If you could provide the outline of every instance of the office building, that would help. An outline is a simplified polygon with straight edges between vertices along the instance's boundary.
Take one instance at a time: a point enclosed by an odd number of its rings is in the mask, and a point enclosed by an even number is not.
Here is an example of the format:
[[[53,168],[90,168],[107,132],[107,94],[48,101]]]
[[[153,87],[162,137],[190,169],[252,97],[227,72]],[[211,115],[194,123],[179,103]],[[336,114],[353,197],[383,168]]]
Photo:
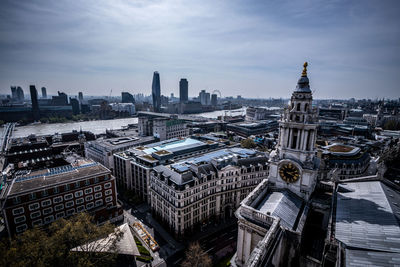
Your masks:
[[[225,146],[225,144],[214,141],[202,141],[191,138],[180,139],[176,138],[164,141],[145,145],[132,148],[122,152],[114,154],[115,171],[114,172],[118,183],[122,188],[134,191],[142,200],[147,202],[150,201],[148,194],[150,179],[150,171],[155,167],[161,164],[169,164],[174,160],[186,157],[203,154]]]
[[[218,101],[217,94],[211,94],[211,105],[215,107],[218,105]]]
[[[45,99],[47,99],[47,91],[45,87],[42,87],[41,90],[42,94],[42,98]]]
[[[32,109],[33,119],[34,121],[38,121],[40,118],[40,113],[38,101],[38,96],[37,91],[34,85],[30,85],[30,92],[32,105]]]
[[[178,137],[185,137],[189,135],[189,128],[187,128],[187,124],[185,121],[177,119],[173,114],[170,118],[154,116],[140,116],[138,120],[138,131],[140,136],[154,136],[162,141],[165,140]]]
[[[112,110],[122,115],[133,115],[136,113],[135,106],[133,103],[129,102],[130,103],[111,103],[110,105]]]
[[[134,104],[135,103],[135,99],[134,99],[133,95],[128,92],[121,92],[122,103],[130,103]]]
[[[73,115],[77,115],[80,114],[80,104],[78,99],[74,98],[71,98],[70,96],[70,104],[72,108],[72,111]]]
[[[81,92],[78,93],[78,98],[81,104],[82,104],[83,100],[83,93]]]
[[[151,136],[138,138],[133,136],[125,136],[127,137],[122,137],[106,139],[99,139],[85,143],[85,156],[95,161],[100,163],[108,168],[113,171],[114,167],[113,158],[113,154],[117,152],[126,150],[130,147],[146,144],[154,141],[154,137]]]
[[[186,235],[200,229],[201,225],[208,222],[216,222],[222,219],[231,217],[242,201],[260,182],[268,176],[268,157],[263,153],[241,148],[229,148],[186,159],[169,165],[158,165],[150,174],[150,187],[151,209],[155,217],[167,225],[172,232],[178,236]]]
[[[111,174],[109,170],[100,164],[86,159],[77,159],[68,165],[28,172],[17,173],[13,182],[5,184],[0,196],[4,221],[9,235],[22,232],[35,226],[46,225],[58,219],[68,217],[76,213],[86,211],[94,215],[95,219],[99,222],[119,220],[123,218],[121,207],[118,206],[115,179]]]
[[[14,86],[9,87],[11,88],[11,94],[12,92],[11,96],[12,100],[17,100],[18,96],[17,98],[17,88],[18,87]]]
[[[19,86],[18,86],[16,91],[17,97],[17,101],[22,103],[23,101],[24,103],[24,94],[23,89]]]
[[[161,106],[161,101],[160,76],[158,72],[157,71],[153,73],[152,90],[152,94],[153,106],[154,112],[160,112]]]
[[[179,83],[180,93],[180,103],[184,103],[188,101],[188,83],[187,79],[184,79],[182,78]]]

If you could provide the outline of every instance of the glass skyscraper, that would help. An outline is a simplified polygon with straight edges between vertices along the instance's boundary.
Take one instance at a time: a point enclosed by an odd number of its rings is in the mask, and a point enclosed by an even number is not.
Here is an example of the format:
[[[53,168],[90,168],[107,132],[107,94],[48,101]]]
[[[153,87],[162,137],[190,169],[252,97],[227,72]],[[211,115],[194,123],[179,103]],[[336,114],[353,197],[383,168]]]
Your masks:
[[[152,87],[152,91],[153,107],[155,112],[160,112],[161,102],[160,82],[160,77],[158,72],[156,70],[153,75]]]

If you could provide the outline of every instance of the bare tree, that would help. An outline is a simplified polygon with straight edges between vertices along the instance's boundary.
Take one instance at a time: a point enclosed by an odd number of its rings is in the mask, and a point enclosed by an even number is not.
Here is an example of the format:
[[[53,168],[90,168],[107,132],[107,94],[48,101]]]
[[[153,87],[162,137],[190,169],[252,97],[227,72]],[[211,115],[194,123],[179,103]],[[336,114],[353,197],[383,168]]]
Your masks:
[[[211,267],[212,263],[211,259],[205,251],[203,250],[198,242],[193,242],[189,247],[185,254],[185,259],[182,264],[181,266],[184,267]]]

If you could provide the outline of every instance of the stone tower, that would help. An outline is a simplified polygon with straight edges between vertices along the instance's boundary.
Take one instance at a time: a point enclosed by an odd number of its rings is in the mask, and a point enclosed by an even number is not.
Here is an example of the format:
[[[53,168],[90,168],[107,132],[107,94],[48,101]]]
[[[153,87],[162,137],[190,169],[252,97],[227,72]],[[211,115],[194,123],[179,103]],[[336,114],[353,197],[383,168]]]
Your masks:
[[[307,76],[307,62],[306,62],[301,76],[295,89],[292,94],[290,104],[285,110],[279,122],[279,133],[278,144],[275,150],[271,154],[269,181],[279,188],[286,188],[307,200],[314,189],[317,178],[318,160],[315,156],[316,154],[315,145],[317,134],[317,118],[316,109],[312,109],[312,93],[310,89],[309,80]]]

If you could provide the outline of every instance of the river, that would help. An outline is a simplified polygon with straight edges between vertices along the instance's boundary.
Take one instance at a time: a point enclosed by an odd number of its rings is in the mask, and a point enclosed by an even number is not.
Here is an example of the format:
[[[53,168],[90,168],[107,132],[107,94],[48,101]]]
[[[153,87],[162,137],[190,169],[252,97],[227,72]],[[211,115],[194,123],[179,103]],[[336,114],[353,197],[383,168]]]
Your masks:
[[[103,120],[90,121],[76,122],[60,123],[44,124],[32,124],[24,126],[19,126],[15,127],[12,137],[25,137],[31,134],[40,135],[47,135],[56,133],[60,133],[71,132],[73,129],[78,131],[81,129],[84,131],[89,131],[95,134],[105,133],[106,129],[119,129],[123,126],[127,126],[129,124],[134,124],[138,122],[138,118],[121,118],[123,119]],[[217,118],[217,117],[225,114],[234,116],[237,115],[245,115],[245,108],[229,111],[222,110],[197,114],[192,114],[195,116],[202,116],[208,118]]]

